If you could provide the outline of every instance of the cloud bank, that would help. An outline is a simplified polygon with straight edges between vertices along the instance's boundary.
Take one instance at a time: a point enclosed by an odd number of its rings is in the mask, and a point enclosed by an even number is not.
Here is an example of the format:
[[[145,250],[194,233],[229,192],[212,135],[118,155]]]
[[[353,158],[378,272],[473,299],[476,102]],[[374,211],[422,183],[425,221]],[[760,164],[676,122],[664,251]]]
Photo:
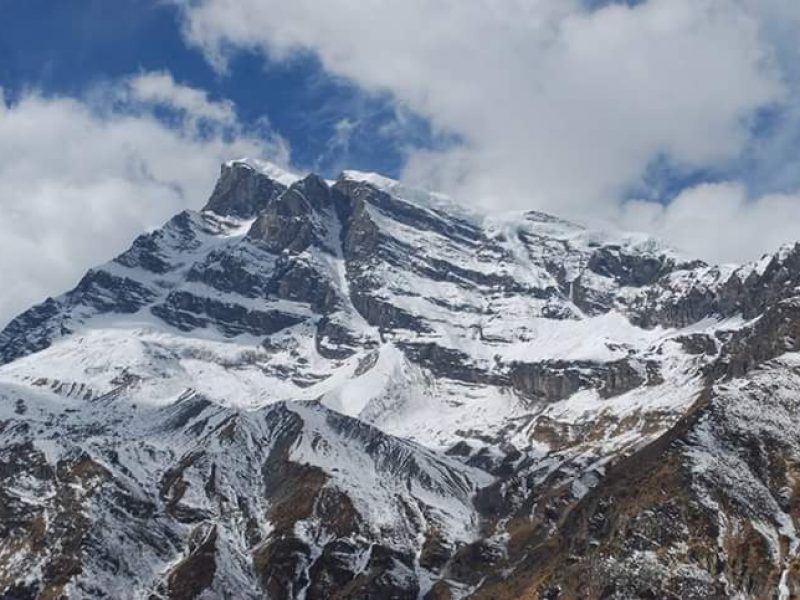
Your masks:
[[[685,190],[665,206],[647,197],[630,201],[628,190],[647,187],[646,174],[655,160],[666,160],[678,171],[724,170],[750,154],[768,158],[774,168],[792,147],[758,140],[758,118],[767,111],[791,114],[797,77],[791,72],[800,11],[788,0],[651,0],[635,3],[610,3],[595,9],[577,0],[329,0],[321,3],[314,0],[203,0],[182,5],[184,35],[222,72],[232,54],[242,50],[262,52],[269,60],[283,60],[299,52],[315,52],[330,73],[350,79],[368,91],[390,92],[400,106],[425,116],[440,131],[456,133],[464,143],[439,151],[411,151],[405,170],[406,179],[449,192],[463,201],[510,209],[535,208],[594,223],[608,223],[647,230],[707,260],[724,261],[752,258],[800,235],[785,223],[797,212],[792,194],[749,199],[748,185],[726,175],[713,184]],[[800,118],[788,124],[800,132]]]
[[[86,99],[48,98],[31,92],[12,104],[0,98],[0,192],[4,212],[0,224],[0,271],[4,287],[0,299],[0,324],[44,297],[71,287],[89,266],[124,249],[141,231],[158,225],[184,207],[196,208],[210,192],[222,161],[238,155],[266,155],[288,161],[288,149],[280,137],[250,137],[240,129],[230,104],[210,101],[202,92],[176,83],[165,73],[145,73],[89,93]],[[169,125],[154,116],[156,108],[172,113]]]
[[[391,95],[398,115],[421,114],[443,139],[459,141],[437,150],[406,147],[405,180],[449,193],[459,200],[496,209],[538,209],[597,225],[649,231],[694,256],[717,262],[749,260],[800,237],[800,51],[800,5],[792,0],[650,0],[589,7],[586,0],[297,0],[171,0],[179,7],[184,40],[201,50],[223,76],[229,59],[239,51],[259,52],[268,61],[291,60],[298,53],[315,53],[329,74],[348,79],[367,92]],[[47,97],[32,91],[11,102],[0,97],[0,188],[5,217],[0,224],[0,268],[5,286],[0,299],[0,323],[39,299],[71,286],[87,267],[123,249],[140,230],[158,225],[181,208],[198,206],[211,189],[220,161],[251,154],[289,162],[288,145],[267,126],[244,130],[233,103],[174,80],[168,72],[147,72],[94,87],[81,98]],[[651,167],[664,162],[678,175],[668,201],[651,192]],[[331,161],[346,151],[358,124],[345,118],[323,151]],[[681,173],[715,173],[705,183],[680,185]]]

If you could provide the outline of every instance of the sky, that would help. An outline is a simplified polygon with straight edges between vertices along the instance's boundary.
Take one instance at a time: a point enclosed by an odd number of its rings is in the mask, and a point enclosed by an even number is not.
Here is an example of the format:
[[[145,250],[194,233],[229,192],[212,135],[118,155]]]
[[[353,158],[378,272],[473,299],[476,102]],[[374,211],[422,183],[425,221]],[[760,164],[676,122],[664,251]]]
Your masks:
[[[144,230],[157,226],[180,209],[202,207],[225,160],[255,155],[300,172],[315,171],[331,178],[345,168],[377,172],[450,195],[457,201],[492,211],[537,209],[599,227],[649,232],[691,256],[716,263],[750,261],[800,237],[800,3],[793,0],[343,0],[0,0],[0,315],[1,324],[34,303],[69,288],[91,266],[106,261]]]

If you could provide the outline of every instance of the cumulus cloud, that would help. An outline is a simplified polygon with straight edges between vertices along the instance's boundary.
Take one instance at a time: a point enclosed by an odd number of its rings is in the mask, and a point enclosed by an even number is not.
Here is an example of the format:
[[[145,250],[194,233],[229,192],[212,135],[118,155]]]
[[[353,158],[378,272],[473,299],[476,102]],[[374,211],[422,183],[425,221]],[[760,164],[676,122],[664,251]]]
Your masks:
[[[3,280],[3,292],[0,296],[0,323],[36,302],[72,286],[87,268],[123,250],[139,232],[158,225],[184,207],[197,208],[203,205],[223,160],[246,155],[267,155],[288,161],[288,148],[279,137],[253,139],[242,132],[228,103],[211,101],[199,91],[175,83],[169,76],[161,73],[140,75],[79,99],[28,94],[13,103],[0,99],[0,195],[4,213],[0,225],[0,270]],[[165,105],[183,118],[169,126],[154,116],[154,105]],[[213,122],[213,127],[199,127],[197,119]]]
[[[754,199],[749,198],[743,184],[735,182],[721,182],[694,186],[683,191],[669,204],[641,201],[629,202],[621,208],[616,220],[616,225],[629,230],[647,231],[670,242],[691,257],[697,257],[712,263],[745,262],[777,249],[781,245],[800,241],[800,231],[797,226],[800,221],[800,194],[770,194]]]
[[[739,182],[686,190],[668,207],[646,202],[623,202],[624,192],[640,183],[652,161],[665,157],[680,170],[702,170],[732,163],[747,153],[775,154],[769,159],[773,165],[788,144],[757,147],[752,138],[758,111],[788,106],[796,97],[788,49],[794,49],[800,14],[789,0],[652,0],[636,3],[608,3],[598,9],[578,0],[406,0],[329,0],[323,3],[312,0],[201,0],[182,5],[184,35],[222,71],[231,55],[241,49],[260,51],[272,61],[290,57],[296,52],[316,52],[327,71],[355,82],[368,91],[392,93],[399,106],[426,116],[437,130],[456,133],[464,143],[439,151],[411,151],[405,171],[406,179],[450,192],[461,200],[505,208],[536,208],[591,222],[614,222],[648,229],[689,250],[724,260],[753,256],[789,235],[780,219],[794,210],[792,195],[750,200]],[[708,228],[708,220],[716,214],[726,227]],[[686,238],[689,230],[705,238],[703,244]],[[706,228],[676,225],[694,219]],[[775,235],[758,235],[763,228],[773,228]]]
[[[206,91],[176,83],[170,72],[143,72],[127,80],[127,85],[120,88],[125,100],[136,101],[148,105],[158,105],[181,111],[190,121],[207,120],[215,124],[230,126],[236,123],[236,115],[233,103],[228,100],[218,101],[211,101]]]

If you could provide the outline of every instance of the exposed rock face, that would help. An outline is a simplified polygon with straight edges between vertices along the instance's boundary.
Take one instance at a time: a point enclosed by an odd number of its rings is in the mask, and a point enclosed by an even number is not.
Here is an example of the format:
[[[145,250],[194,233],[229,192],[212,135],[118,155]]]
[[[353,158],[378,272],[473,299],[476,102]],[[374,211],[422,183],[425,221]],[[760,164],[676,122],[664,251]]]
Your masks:
[[[220,177],[204,209],[222,215],[247,219],[255,216],[265,209],[286,190],[285,186],[264,174],[246,162],[233,162],[222,165]]]
[[[166,576],[166,580],[160,587],[159,592],[177,600],[190,600],[199,596],[212,585],[216,570],[216,553],[217,527],[213,526],[201,526],[193,530],[190,536],[187,556],[174,566]]]
[[[699,267],[693,270],[678,272],[663,278],[657,285],[644,289],[630,305],[635,312],[634,319],[645,326],[685,326],[711,316],[755,318],[780,301],[795,296],[800,279],[800,243],[783,248],[773,256],[765,256],[757,265],[746,265],[733,270],[714,267]]]
[[[162,304],[152,307],[153,314],[179,329],[186,331],[207,327],[212,324],[226,335],[231,336],[243,333],[249,333],[255,335],[269,335],[303,321],[301,317],[276,310],[262,311],[246,308],[240,305],[218,301],[186,292],[175,291],[169,294]]]
[[[285,250],[294,254],[300,253],[315,243],[324,248],[330,233],[327,228],[336,223],[333,217],[336,205],[345,201],[319,177],[313,174],[295,183],[284,193],[266,207],[253,224],[247,236],[259,241],[272,252],[279,253]]]
[[[536,522],[547,516],[534,516],[534,525],[524,532],[527,556],[511,577],[495,577],[477,597],[599,598],[666,597],[698,599],[739,597],[758,598],[791,597],[798,589],[792,574],[798,564],[795,521],[800,515],[792,498],[797,437],[786,428],[793,428],[798,412],[794,397],[798,383],[796,357],[790,363],[768,362],[764,369],[736,383],[734,388],[716,385],[679,425],[648,446],[610,469],[602,483],[577,502],[568,503],[558,514],[556,535],[545,535]]]
[[[769,308],[754,322],[729,335],[724,344],[720,359],[715,365],[714,375],[732,378],[743,376],[758,365],[788,352],[800,350],[800,298],[794,297],[777,302]]]
[[[347,172],[331,183],[315,175],[298,178],[259,161],[228,162],[203,212],[181,212],[158,230],[140,237],[120,257],[89,271],[73,290],[24,312],[0,334],[0,598],[430,598],[690,598],[790,598],[800,594],[800,347],[800,249],[789,246],[755,264],[725,269],[686,259],[643,236],[604,234],[534,211],[506,218],[470,214],[441,198],[371,174]]]
[[[502,376],[483,369],[472,363],[470,357],[465,353],[454,349],[443,347],[431,342],[425,343],[406,342],[399,345],[405,352],[408,359],[424,367],[435,377],[446,377],[463,382],[479,384],[497,384],[505,381]]]
[[[625,252],[621,247],[606,246],[600,248],[591,255],[587,263],[587,268],[599,275],[623,281],[629,286],[638,287],[654,283],[675,269],[675,261],[662,256],[657,257]]]
[[[638,364],[628,358],[608,363],[593,363],[586,361],[548,361],[533,364],[519,363],[512,365],[510,373],[510,383],[516,390],[529,397],[547,402],[555,402],[568,398],[580,390],[592,388],[596,389],[601,397],[607,398],[619,395],[643,385],[651,385],[663,382],[658,372],[658,365],[654,362]]]

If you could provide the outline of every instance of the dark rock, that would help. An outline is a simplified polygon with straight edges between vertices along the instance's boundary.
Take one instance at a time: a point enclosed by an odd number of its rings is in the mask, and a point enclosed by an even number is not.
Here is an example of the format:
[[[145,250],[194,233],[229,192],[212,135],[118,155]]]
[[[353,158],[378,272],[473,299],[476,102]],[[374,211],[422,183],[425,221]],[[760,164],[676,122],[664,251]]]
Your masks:
[[[116,263],[132,268],[140,268],[158,274],[164,274],[175,267],[169,260],[166,250],[183,251],[195,249],[199,243],[192,222],[192,217],[187,211],[183,211],[172,218],[161,228],[153,232],[142,235],[136,238],[130,248],[114,259]]]
[[[59,318],[62,314],[63,306],[56,300],[49,297],[46,301],[26,311],[10,322],[0,334],[0,364],[4,364],[26,355],[49,347],[52,339],[61,333],[62,329]]]
[[[718,348],[715,340],[711,335],[697,333],[699,334],[690,334],[677,337],[676,341],[681,344],[685,351],[690,354],[697,355],[713,355],[717,353]]]
[[[424,209],[379,190],[368,183],[343,179],[339,179],[334,186],[336,190],[351,198],[358,204],[368,204],[379,209],[396,221],[419,230],[434,232],[466,242],[478,242],[482,236],[480,230],[470,223],[443,213],[434,209]]]
[[[346,200],[338,205],[338,213],[342,228],[340,232],[343,254],[348,261],[362,262],[366,263],[374,258],[382,237],[378,228],[370,216],[366,199],[375,191],[372,187],[360,185],[356,186],[344,187],[337,183],[334,189],[343,193]],[[352,273],[347,273],[352,279]]]
[[[636,365],[629,359],[622,359],[606,363],[555,360],[536,363],[512,363],[509,373],[511,386],[525,396],[547,402],[555,402],[565,399],[580,390],[594,387],[602,397],[607,398],[622,394],[642,385],[661,383],[656,363],[647,363]]]
[[[471,446],[466,442],[462,440],[458,442],[453,446],[446,451],[446,455],[453,456],[466,457],[470,456],[473,450]]]
[[[307,571],[310,562],[311,550],[307,544],[292,534],[288,533],[271,537],[267,542],[256,549],[253,554],[253,561],[254,569],[259,578],[262,587],[268,598],[278,600],[291,600],[298,597],[299,593],[308,585],[309,581]]]
[[[757,366],[784,353],[800,350],[800,296],[780,301],[766,310],[760,318],[752,324],[733,333],[722,347],[719,360],[715,361],[707,371],[714,379],[721,377],[730,378],[742,376]]]
[[[446,541],[436,529],[428,532],[420,552],[419,561],[420,566],[434,573],[439,573],[443,568],[453,554],[454,550],[451,544]]]
[[[448,568],[448,573],[457,580],[470,583],[475,586],[483,576],[483,572],[492,565],[497,563],[502,557],[502,550],[488,541],[480,540],[462,547],[457,551]]]
[[[269,335],[302,322],[305,318],[276,310],[262,310],[248,309],[243,306],[181,291],[172,291],[162,304],[153,305],[151,312],[166,322],[186,332],[199,327],[215,326],[225,335],[230,337],[245,333],[261,336]]]
[[[314,563],[309,572],[311,581],[305,597],[309,600],[324,600],[333,597],[355,578],[358,565],[359,552],[364,551],[350,541],[337,539],[325,545],[320,556]]]
[[[397,344],[410,360],[426,368],[435,376],[473,383],[496,384],[501,383],[500,378],[484,370],[473,365],[469,357],[463,352],[453,349],[444,347],[432,342],[418,343],[402,342]]]
[[[633,322],[645,327],[661,325],[669,327],[683,327],[712,316],[725,318],[739,315],[748,320],[759,315],[769,307],[796,294],[796,289],[800,284],[800,243],[776,254],[760,272],[751,266],[742,267],[724,278],[720,269],[712,269],[699,281],[692,282],[686,289],[672,290],[668,281],[662,281],[645,291],[641,298],[629,308]]]
[[[222,164],[220,177],[208,201],[203,210],[212,211],[220,215],[244,218],[252,218],[269,206],[272,201],[285,191],[286,187],[254,169],[245,163],[236,162]]]
[[[325,358],[334,359],[345,359],[355,354],[359,345],[359,341],[354,332],[339,324],[332,321],[327,317],[322,317],[317,324],[315,339],[315,346],[318,353]]]
[[[310,175],[304,179],[295,183],[264,210],[252,225],[247,235],[250,239],[257,240],[272,252],[279,253],[285,250],[294,254],[302,252],[313,244],[334,254],[336,252],[326,244],[327,232],[326,221],[335,215],[336,191],[328,187],[325,181],[315,175]]]
[[[68,294],[69,301],[88,305],[100,314],[113,312],[128,314],[134,313],[154,300],[157,294],[142,283],[127,277],[118,276],[103,270],[90,270],[81,280],[74,290]]]
[[[608,245],[597,249],[590,257],[587,264],[588,269],[600,275],[616,280],[620,285],[638,287],[651,284],[655,282],[666,274],[674,270],[675,264],[673,260],[663,256],[652,256],[625,252],[621,247]]]
[[[189,542],[188,555],[172,568],[166,578],[166,591],[170,600],[194,600],[205,590],[209,588],[213,582],[217,566],[216,561],[216,552],[217,530],[216,526],[206,526],[193,529]]]
[[[353,305],[369,324],[384,332],[396,329],[404,329],[422,333],[429,333],[433,331],[425,324],[424,320],[402,309],[387,301],[377,298],[367,291],[361,290],[355,282],[351,288],[351,300]]]
[[[419,595],[419,584],[414,574],[412,557],[380,544],[374,544],[371,549],[366,571],[354,580],[347,588],[346,597],[355,600],[370,600],[376,598],[384,598],[392,600],[416,600]]]
[[[236,294],[249,298],[265,298],[269,295],[273,278],[273,258],[251,244],[240,244],[233,247],[226,247],[209,253],[203,261],[193,265],[187,275],[187,281],[202,283],[218,291],[230,294]]]

